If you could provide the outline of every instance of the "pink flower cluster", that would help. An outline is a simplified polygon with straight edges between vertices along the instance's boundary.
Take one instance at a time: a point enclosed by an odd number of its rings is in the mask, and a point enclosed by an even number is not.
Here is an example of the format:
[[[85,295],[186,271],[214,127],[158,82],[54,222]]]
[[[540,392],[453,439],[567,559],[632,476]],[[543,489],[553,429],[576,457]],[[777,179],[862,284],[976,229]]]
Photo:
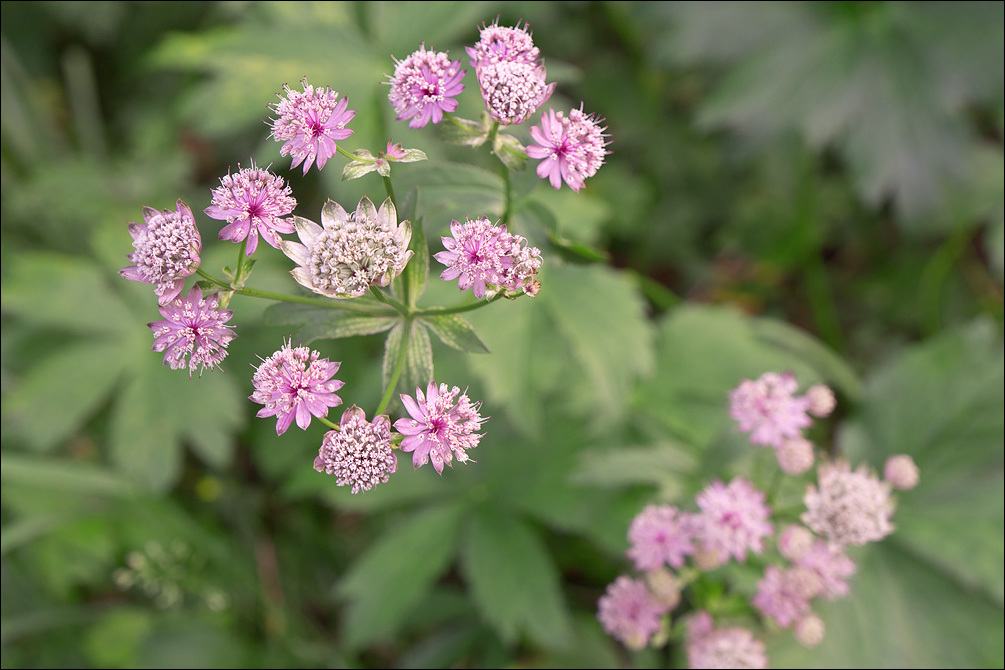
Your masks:
[[[632,649],[665,644],[670,615],[682,600],[681,593],[703,573],[715,570],[731,560],[746,562],[749,554],[767,554],[774,529],[764,494],[741,476],[728,482],[714,481],[694,497],[698,512],[688,512],[668,504],[646,506],[629,525],[627,556],[645,579],[634,579],[624,575],[610,585],[598,603],[598,618],[605,631]],[[809,647],[820,643],[825,633],[824,621],[811,610],[815,599],[830,600],[848,595],[856,564],[846,553],[846,547],[879,540],[893,531],[891,490],[918,484],[918,468],[907,455],[896,455],[887,460],[883,482],[864,465],[854,470],[843,460],[825,461],[818,469],[817,484],[807,486],[802,524],[789,524],[776,538],[777,555],[771,554],[750,603],[762,620],[792,631],[798,641]],[[803,396],[795,396],[796,382],[792,376],[769,373],[754,382],[745,382],[731,396],[731,412],[743,430],[754,432],[754,444],[769,444],[779,451],[804,442],[812,452],[812,445],[800,435],[810,420],[808,415],[823,416],[834,410],[834,394],[824,386],[814,386]],[[690,667],[767,667],[764,645],[743,627],[717,627],[710,612],[700,611],[690,616],[685,642]]]
[[[464,89],[462,81],[467,70],[461,69],[459,60],[450,61],[448,53],[426,50],[423,44],[419,49],[401,61],[395,60],[396,66],[390,82],[389,100],[394,107],[399,121],[409,120],[409,128],[422,128],[431,122],[438,125],[443,118],[443,114],[455,111],[458,105],[456,98]]]
[[[337,152],[337,141],[347,139],[354,131],[346,127],[356,114],[354,110],[348,109],[348,100],[329,88],[316,88],[302,79],[303,92],[292,90],[288,85],[284,87],[285,97],[280,96],[280,101],[271,108],[279,116],[272,121],[271,138],[283,143],[280,152],[282,156],[293,156],[291,168],[295,168],[302,163],[304,175],[316,161],[319,170],[323,168],[327,160]]]
[[[507,232],[506,225],[494,225],[484,216],[473,221],[468,219],[463,223],[452,221],[450,225],[451,237],[441,237],[445,250],[434,254],[434,258],[448,267],[441,273],[440,278],[447,281],[457,279],[461,291],[471,288],[476,298],[483,298],[489,289],[503,289],[509,291],[522,291],[530,295],[536,294],[539,287],[535,276],[541,265],[540,251],[535,247],[530,247],[524,237]]]

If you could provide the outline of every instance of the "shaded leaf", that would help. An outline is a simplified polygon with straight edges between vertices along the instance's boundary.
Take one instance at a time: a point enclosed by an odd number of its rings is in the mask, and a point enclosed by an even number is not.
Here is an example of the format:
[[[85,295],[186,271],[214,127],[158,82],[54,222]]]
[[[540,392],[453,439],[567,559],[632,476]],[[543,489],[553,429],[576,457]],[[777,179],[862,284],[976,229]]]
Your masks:
[[[338,593],[349,601],[343,630],[345,645],[356,648],[381,640],[391,640],[404,623],[405,618],[430,590],[435,580],[447,567],[454,554],[463,509],[456,506],[440,506],[423,509],[387,532],[355,561],[338,585]]]
[[[376,334],[390,329],[400,318],[393,316],[371,316],[331,309],[320,308],[289,303],[280,303],[267,308],[265,315],[266,322],[275,325],[292,325],[299,326],[294,339],[307,345],[318,339],[333,339]]]
[[[447,345],[455,349],[471,353],[490,353],[489,350],[475,332],[471,325],[457,314],[446,314],[421,317],[422,322]]]
[[[559,574],[543,543],[526,524],[496,511],[483,509],[470,520],[462,547],[462,566],[474,600],[482,614],[493,626],[504,642],[514,643],[522,632],[546,647],[559,648],[569,645],[572,628],[559,585]]]

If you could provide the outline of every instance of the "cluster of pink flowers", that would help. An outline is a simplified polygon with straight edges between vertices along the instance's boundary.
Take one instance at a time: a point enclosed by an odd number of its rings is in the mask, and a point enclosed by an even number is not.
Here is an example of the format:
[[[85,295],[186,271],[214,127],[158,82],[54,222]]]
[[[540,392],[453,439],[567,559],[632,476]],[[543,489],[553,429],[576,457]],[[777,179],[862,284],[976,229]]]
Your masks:
[[[529,246],[526,238],[508,232],[506,225],[493,225],[486,216],[473,220],[467,220],[463,223],[453,220],[450,226],[452,237],[441,237],[442,242],[446,250],[433,255],[435,259],[448,267],[441,273],[440,278],[447,281],[458,280],[459,289],[463,291],[470,287],[477,298],[482,299],[490,289],[503,289],[514,292],[521,291],[530,295],[536,294],[539,286],[535,276],[541,265],[540,250]]]
[[[395,422],[394,427],[398,432],[405,436],[401,444],[401,451],[413,453],[413,465],[417,469],[431,460],[435,471],[442,474],[444,465],[451,465],[454,458],[463,463],[471,460],[466,451],[477,447],[482,435],[478,433],[484,420],[479,413],[480,403],[472,402],[467,395],[455,386],[451,388],[444,384],[437,385],[434,379],[428,384],[425,396],[420,388],[416,388],[415,398],[401,394],[401,401],[411,418],[402,418]]]
[[[780,467],[788,474],[802,474],[812,467],[814,460],[812,443],[805,439],[802,431],[812,425],[814,417],[825,417],[830,415],[835,406],[834,393],[821,383],[810,387],[804,395],[796,395],[798,384],[793,374],[768,372],[756,380],[744,380],[730,394],[730,414],[737,422],[739,429],[750,434],[750,442],[755,445],[762,445],[774,448]]]
[[[278,233],[292,233],[294,229],[292,220],[287,218],[298,205],[290,189],[281,177],[259,168],[252,163],[252,167],[241,170],[235,175],[229,174],[221,178],[221,186],[212,191],[212,205],[204,210],[205,214],[214,219],[226,221],[227,225],[220,230],[219,239],[237,243],[247,240],[246,255],[251,256],[257,248],[259,234],[273,248],[279,248],[281,239]]]
[[[813,600],[846,597],[856,566],[846,548],[879,540],[893,531],[891,490],[910,488],[918,483],[918,468],[906,454],[889,457],[881,480],[863,464],[854,470],[844,460],[825,460],[818,468],[816,484],[807,485],[801,524],[788,524],[776,537],[765,495],[740,476],[727,483],[715,481],[694,497],[698,512],[689,512],[667,504],[646,506],[629,525],[627,556],[644,580],[622,575],[609,587],[598,603],[598,618],[605,631],[632,649],[665,644],[670,615],[681,601],[681,592],[702,573],[714,570],[731,560],[746,562],[749,553],[766,555],[767,565],[750,602],[755,612],[778,628],[791,629],[797,640],[808,647],[818,645],[825,635],[824,621],[812,611]],[[813,464],[812,444],[803,438],[801,431],[811,423],[810,416],[823,417],[834,411],[834,393],[819,384],[802,396],[794,395],[798,385],[792,375],[769,373],[754,381],[745,381],[730,395],[730,413],[751,436],[751,443],[769,445],[780,451],[795,443],[807,444]],[[690,668],[762,668],[768,666],[763,644],[743,627],[717,627],[709,610],[690,614],[685,642]],[[788,472],[783,458],[778,457],[782,470]],[[771,537],[777,554],[769,553]]]
[[[291,168],[295,168],[302,163],[304,175],[316,161],[319,170],[323,168],[327,160],[335,154],[337,149],[336,142],[350,137],[354,131],[346,127],[356,114],[354,110],[348,109],[348,100],[329,88],[315,88],[305,80],[301,81],[303,92],[293,90],[288,86],[284,87],[285,97],[280,96],[280,101],[271,108],[279,117],[273,120],[271,135],[275,141],[283,143],[279,153],[283,156],[293,156]]]
[[[426,51],[424,43],[419,49],[401,61],[395,60],[396,66],[390,81],[389,100],[394,107],[399,121],[409,120],[409,128],[422,128],[429,123],[438,124],[443,118],[443,114],[455,111],[458,105],[456,98],[464,89],[462,81],[466,71],[460,68],[460,61],[451,61],[447,52]]]

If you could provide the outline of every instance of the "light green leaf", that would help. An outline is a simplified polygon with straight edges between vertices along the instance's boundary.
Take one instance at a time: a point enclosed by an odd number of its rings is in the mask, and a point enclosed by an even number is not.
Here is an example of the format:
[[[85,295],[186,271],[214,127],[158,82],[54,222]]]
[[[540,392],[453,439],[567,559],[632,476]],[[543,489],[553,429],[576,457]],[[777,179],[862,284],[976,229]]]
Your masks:
[[[572,628],[567,609],[562,597],[558,572],[541,540],[525,523],[485,507],[470,520],[462,547],[462,567],[473,598],[480,611],[506,643],[513,644],[522,632],[548,648],[561,648],[570,644]]]
[[[439,506],[424,509],[388,531],[353,564],[338,586],[338,593],[349,601],[343,631],[345,644],[351,648],[358,648],[380,640],[392,640],[406,618],[428,593],[439,575],[445,570],[454,554],[463,508],[456,506]]]
[[[523,171],[526,167],[528,157],[525,149],[516,137],[502,133],[498,133],[493,142],[493,147],[492,151],[509,170],[516,171]]]
[[[424,389],[433,378],[433,364],[431,344],[425,326],[419,322],[410,321],[396,324],[389,333],[385,345],[383,368],[383,387],[386,392],[394,371],[399,364],[400,357],[404,355],[404,362],[401,374],[395,387],[403,392],[410,394],[418,387]]]
[[[457,314],[447,314],[443,315],[424,316],[420,319],[426,325],[446,344],[452,348],[470,353],[490,353],[489,350],[475,332],[471,325]]]
[[[0,296],[3,311],[34,325],[77,332],[106,333],[122,333],[135,325],[135,319],[111,288],[111,283],[128,281],[102,269],[86,259],[51,253],[31,253],[14,256],[9,277],[5,277]],[[151,301],[155,300],[150,286]]]
[[[32,367],[4,399],[3,414],[5,423],[24,437],[29,445],[38,450],[49,450],[72,437],[79,428],[99,408],[104,404],[128,363],[121,340],[106,342],[86,340],[66,345]]]
[[[321,339],[333,339],[369,335],[389,330],[401,318],[393,316],[372,316],[337,310],[287,303],[280,303],[267,308],[265,315],[266,322],[275,325],[294,325],[299,327],[293,339],[305,344]]]
[[[475,147],[480,146],[488,139],[490,128],[479,122],[458,117],[453,117],[438,126],[439,137],[445,142],[457,145]]]

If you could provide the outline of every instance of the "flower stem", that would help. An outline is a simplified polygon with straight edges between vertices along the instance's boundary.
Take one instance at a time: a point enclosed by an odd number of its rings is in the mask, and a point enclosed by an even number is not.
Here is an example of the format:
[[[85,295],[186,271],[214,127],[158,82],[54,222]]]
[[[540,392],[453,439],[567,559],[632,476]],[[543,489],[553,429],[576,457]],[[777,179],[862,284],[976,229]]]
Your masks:
[[[380,289],[375,286],[371,286],[370,289],[371,293],[381,302],[394,308],[401,314],[407,318],[411,315],[408,307],[396,300],[385,295]]]
[[[416,316],[435,316],[439,315],[460,313],[474,310],[488,305],[506,296],[502,293],[499,293],[488,300],[478,300],[473,303],[469,303],[452,307],[432,307],[419,309],[413,314]],[[514,299],[519,297],[524,294],[518,294]]]
[[[302,304],[331,309],[336,309],[363,314],[379,316],[388,314],[387,310],[368,305],[364,305],[353,302],[349,299],[343,300],[336,300],[312,298],[304,296],[296,296],[277,293],[244,287],[240,288],[235,288],[228,283],[210,275],[200,268],[196,272],[205,279],[222,288],[233,291],[237,294],[266,299],[287,302]]]
[[[395,363],[395,367],[389,380],[388,385],[380,402],[374,413],[374,417],[378,416],[386,410],[406,363],[408,347],[413,325],[412,319],[406,319],[404,326],[403,340],[398,359]]]
[[[340,430],[340,426],[332,422],[325,417],[315,417],[320,421],[332,429],[338,431]]]
[[[393,205],[397,208],[397,204],[391,182],[390,177],[382,177],[388,197],[391,201]]]
[[[349,159],[354,161],[359,159],[351,153],[346,150],[340,145],[336,144],[336,148],[338,152]]]

